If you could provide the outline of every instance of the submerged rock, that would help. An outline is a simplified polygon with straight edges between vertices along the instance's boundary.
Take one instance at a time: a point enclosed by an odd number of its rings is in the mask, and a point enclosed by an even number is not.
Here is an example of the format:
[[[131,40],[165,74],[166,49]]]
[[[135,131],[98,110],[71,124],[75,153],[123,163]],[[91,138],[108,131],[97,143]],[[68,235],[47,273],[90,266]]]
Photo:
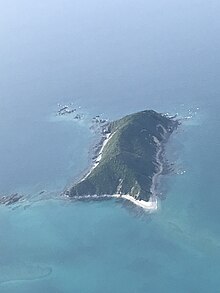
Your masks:
[[[24,196],[17,194],[19,193],[14,193],[16,194],[13,194],[5,196],[0,197],[0,204],[7,205],[11,205],[16,203],[20,201],[23,197]]]

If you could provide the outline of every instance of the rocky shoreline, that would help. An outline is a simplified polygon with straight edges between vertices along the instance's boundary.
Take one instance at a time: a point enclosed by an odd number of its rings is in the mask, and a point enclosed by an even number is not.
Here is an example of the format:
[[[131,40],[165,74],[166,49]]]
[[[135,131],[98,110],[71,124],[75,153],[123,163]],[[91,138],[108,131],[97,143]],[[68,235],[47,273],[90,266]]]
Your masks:
[[[24,196],[22,195],[17,194],[19,193],[13,193],[15,194],[7,195],[0,196],[0,205],[4,205],[8,206],[22,201],[24,198]]]

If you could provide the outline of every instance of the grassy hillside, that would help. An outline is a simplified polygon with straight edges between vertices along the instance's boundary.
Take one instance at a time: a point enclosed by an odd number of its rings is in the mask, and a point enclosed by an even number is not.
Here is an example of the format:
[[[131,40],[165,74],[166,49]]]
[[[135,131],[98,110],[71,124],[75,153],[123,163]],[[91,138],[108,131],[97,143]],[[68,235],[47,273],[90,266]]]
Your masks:
[[[119,120],[113,122],[109,124],[109,131],[113,134],[111,138],[104,148],[102,158],[99,164],[86,179],[73,186],[70,191],[70,196],[117,194],[115,193],[129,194],[138,199],[148,200],[150,196],[150,190],[152,183],[152,176],[157,170],[157,164],[155,164],[155,158],[158,148],[158,143],[167,138],[177,125],[176,122],[154,111],[148,111],[144,111],[129,115]]]

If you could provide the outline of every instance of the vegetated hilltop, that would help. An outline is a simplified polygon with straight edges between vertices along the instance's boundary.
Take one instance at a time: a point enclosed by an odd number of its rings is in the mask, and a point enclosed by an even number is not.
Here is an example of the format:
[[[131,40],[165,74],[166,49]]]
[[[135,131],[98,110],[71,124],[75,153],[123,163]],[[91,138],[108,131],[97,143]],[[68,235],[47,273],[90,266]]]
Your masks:
[[[99,195],[128,194],[137,199],[148,201],[151,195],[152,177],[158,170],[158,161],[157,154],[162,142],[165,142],[169,136],[177,126],[178,122],[166,116],[151,110],[146,110],[134,114],[128,115],[119,120],[109,123],[107,132],[111,133],[111,137],[103,150],[101,159],[98,165],[93,169],[91,173],[72,187],[69,192],[69,197],[89,195]]]

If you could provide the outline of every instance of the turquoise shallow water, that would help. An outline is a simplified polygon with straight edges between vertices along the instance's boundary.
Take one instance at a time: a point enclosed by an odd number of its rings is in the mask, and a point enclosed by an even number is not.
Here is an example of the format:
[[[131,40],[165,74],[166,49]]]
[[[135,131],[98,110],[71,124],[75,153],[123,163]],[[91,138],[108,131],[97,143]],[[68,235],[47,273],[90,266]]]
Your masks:
[[[86,1],[53,0],[39,1],[11,1],[1,4],[0,30],[1,42],[0,51],[1,59],[0,76],[0,195],[18,191],[33,197],[19,206],[0,207],[0,293],[52,292],[60,293],[79,292],[85,293],[114,292],[125,293],[167,292],[188,293],[206,292],[219,293],[219,278],[220,262],[219,247],[220,223],[219,176],[220,171],[219,156],[219,98],[220,94],[219,77],[219,36],[220,25],[219,16],[220,6],[219,1],[187,0],[183,2],[171,1]],[[55,118],[57,103],[72,102],[90,117],[99,114],[112,119],[140,110],[153,108],[158,111],[185,114],[191,109],[200,108],[196,116],[182,125],[167,146],[167,156],[179,172],[186,171],[183,175],[170,174],[163,177],[160,186],[163,200],[157,213],[149,215],[131,205],[115,200],[96,202],[73,202],[58,200],[56,195],[89,165],[88,151],[94,139],[87,122],[77,123]],[[47,190],[44,195],[39,196],[40,190]]]

